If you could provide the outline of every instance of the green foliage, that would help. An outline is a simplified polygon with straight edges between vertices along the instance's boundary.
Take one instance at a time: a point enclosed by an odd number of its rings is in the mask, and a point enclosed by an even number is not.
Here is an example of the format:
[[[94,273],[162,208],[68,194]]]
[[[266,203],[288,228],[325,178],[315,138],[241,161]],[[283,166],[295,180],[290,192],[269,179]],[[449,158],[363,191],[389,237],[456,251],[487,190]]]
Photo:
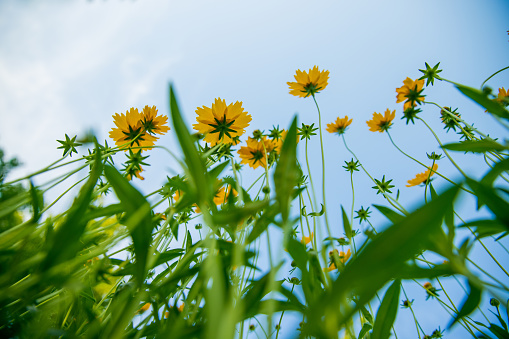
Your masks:
[[[489,168],[480,180],[469,177],[459,168],[464,177],[455,183],[441,174],[433,183],[426,177],[423,203],[412,211],[407,211],[396,180],[372,179],[364,163],[361,167],[374,183],[373,200],[382,192],[384,204],[372,204],[377,211],[361,208],[356,215],[364,234],[351,228],[354,216],[315,198],[311,172],[305,173],[299,162],[298,137],[307,141],[316,134],[315,123],[297,128],[297,117],[293,118],[287,132],[275,128],[267,135],[259,128],[254,135],[258,148],[245,152],[264,160],[265,171],[251,185],[246,185],[245,167],[235,161],[235,142],[202,145],[203,134],[191,134],[180,110],[174,89],[170,84],[168,93],[171,122],[184,158],[174,157],[182,168],[182,174],[167,174],[163,188],[149,193],[137,188],[129,181],[138,179],[143,166],[149,166],[150,132],[161,130],[160,123],[145,115],[140,125],[130,126],[131,139],[115,147],[97,144],[83,158],[63,163],[67,156],[78,152],[76,137],[61,142],[65,158],[25,178],[5,183],[5,177],[18,161],[5,161],[0,150],[0,337],[125,338],[229,338],[251,336],[279,337],[281,328],[288,326],[283,317],[290,312],[304,320],[290,336],[336,338],[343,333],[360,338],[388,338],[397,331],[401,289],[414,282],[425,288],[427,303],[438,302],[450,311],[449,328],[459,323],[480,338],[491,336],[508,338],[507,325],[501,313],[507,306],[492,302],[498,324],[473,321],[485,295],[508,289],[489,273],[489,268],[472,260],[472,249],[485,238],[492,237],[496,245],[509,231],[508,173],[509,163],[506,144],[487,137],[455,115],[454,126],[459,127],[467,140],[440,145],[450,160],[447,150],[476,153],[486,157]],[[457,84],[459,90],[498,118],[507,119],[509,115],[502,100],[484,91]],[[448,295],[440,280],[449,280],[452,275],[466,277],[469,289],[460,307],[440,296]],[[465,221],[458,215],[459,191],[475,196],[478,208],[484,207],[493,215]],[[54,168],[77,165],[66,174],[39,186],[34,178],[41,173],[51,174]],[[59,213],[50,208],[63,197],[71,195],[74,187],[79,187],[74,200]],[[433,85],[441,70],[427,64],[422,79]],[[54,182],[68,186],[59,197],[47,205],[48,191],[57,186]],[[129,151],[122,175],[113,163],[113,156]],[[228,126],[228,133],[235,133],[234,124],[224,112],[223,120],[215,116],[215,126]],[[361,175],[357,168],[361,163],[355,155],[350,164],[350,174]],[[81,170],[88,171],[80,182],[69,183],[70,177]],[[383,298],[377,309],[374,300],[387,285]],[[405,293],[404,308],[411,308],[413,300]],[[502,264],[488,251],[498,267],[509,276]],[[434,163],[445,158],[433,153],[429,158]],[[439,257],[437,264],[426,257],[430,252]],[[442,178],[446,178],[452,187],[440,187]],[[442,331],[438,328],[430,337],[442,337]],[[436,279],[440,286],[419,281]],[[472,233],[458,232],[458,228],[469,228]],[[336,224],[329,228],[329,215]]]

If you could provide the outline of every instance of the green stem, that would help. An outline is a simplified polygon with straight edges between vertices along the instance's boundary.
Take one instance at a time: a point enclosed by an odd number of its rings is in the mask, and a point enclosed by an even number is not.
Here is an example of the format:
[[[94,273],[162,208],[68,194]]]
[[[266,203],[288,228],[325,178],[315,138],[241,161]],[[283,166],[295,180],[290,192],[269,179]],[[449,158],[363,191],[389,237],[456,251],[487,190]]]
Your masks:
[[[325,160],[323,144],[322,132],[321,115],[319,107],[315,97],[314,94],[312,96],[314,101],[317,108],[319,121],[319,132],[321,152],[322,168],[322,196],[324,207],[324,213],[326,226],[328,233],[329,237],[332,237],[332,235],[329,224],[326,200],[325,181],[326,181],[325,176]]]
[[[509,66],[505,67],[497,71],[484,80],[480,87],[481,89],[482,90],[486,82],[492,78],[492,77],[501,72],[507,69],[509,69]]]
[[[404,207],[396,200],[384,192],[383,192],[381,188],[375,180],[364,167],[355,154],[348,146],[345,139],[344,134],[342,134],[342,137],[345,147],[359,163],[361,167],[366,174],[379,189],[384,197],[392,206],[403,214],[408,216],[408,213]]]

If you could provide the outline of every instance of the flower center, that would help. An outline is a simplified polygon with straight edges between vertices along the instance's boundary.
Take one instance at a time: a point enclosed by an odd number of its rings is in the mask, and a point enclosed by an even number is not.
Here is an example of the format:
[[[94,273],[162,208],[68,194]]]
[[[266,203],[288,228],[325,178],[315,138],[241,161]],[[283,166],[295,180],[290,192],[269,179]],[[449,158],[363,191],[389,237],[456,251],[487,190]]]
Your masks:
[[[140,126],[136,128],[133,128],[130,124],[129,126],[129,130],[128,132],[124,131],[121,131],[125,134],[124,141],[131,141],[131,146],[135,143],[139,146],[140,146],[139,142],[144,140],[143,136],[145,135],[141,133],[141,131],[142,127]]]
[[[233,133],[237,132],[234,129],[230,128],[236,120],[229,121],[228,123],[226,117],[226,113],[224,113],[222,121],[217,119],[218,118],[214,118],[215,122],[215,124],[207,124],[210,126],[214,128],[215,129],[209,132],[212,133],[219,133],[219,139],[222,139],[225,135],[229,137],[230,139],[233,136],[229,133]]]
[[[254,164],[258,161],[260,161],[263,157],[264,159],[264,153],[259,150],[255,150],[257,151],[251,151],[252,156],[251,160],[253,160],[253,164]]]

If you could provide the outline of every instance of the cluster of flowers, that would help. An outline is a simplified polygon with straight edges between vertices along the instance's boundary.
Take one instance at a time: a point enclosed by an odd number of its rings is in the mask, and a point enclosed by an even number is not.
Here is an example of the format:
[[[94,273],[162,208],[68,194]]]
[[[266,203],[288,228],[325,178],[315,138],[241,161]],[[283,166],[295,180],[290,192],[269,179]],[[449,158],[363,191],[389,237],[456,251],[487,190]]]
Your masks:
[[[141,157],[141,150],[151,148],[157,139],[156,134],[165,134],[169,129],[167,125],[167,117],[159,116],[155,107],[146,106],[140,114],[136,108],[131,108],[125,115],[116,113],[113,117],[116,128],[111,129],[110,136],[117,145],[130,151],[129,160],[125,170],[128,178],[136,177],[143,179],[140,175],[142,162],[145,157]],[[242,102],[231,103],[227,105],[224,99],[216,98],[211,107],[203,106],[196,109],[197,118],[193,128],[203,136],[203,140],[211,147],[218,145],[225,146],[229,155],[229,147],[239,144],[242,136],[252,119],[242,106]],[[277,159],[287,132],[274,127],[266,136],[259,130],[255,130],[252,137],[248,137],[245,146],[241,146],[238,152],[242,164],[247,164],[253,168],[269,166]],[[422,94],[425,81],[433,83],[433,79],[438,79],[438,65],[432,68],[426,64],[426,70],[421,70],[425,75],[419,79],[413,80],[407,77],[403,82],[403,86],[396,89],[396,103],[403,103],[403,118],[413,122],[421,110],[416,107],[424,102],[425,95]],[[329,71],[320,71],[316,65],[309,72],[297,70],[294,77],[296,81],[288,83],[291,95],[305,98],[316,94],[328,86]],[[370,131],[383,133],[391,128],[397,110],[386,109],[384,114],[374,112],[372,119],[366,122]],[[353,120],[346,116],[342,118],[338,117],[335,122],[327,124],[326,130],[330,133],[344,134]],[[408,181],[408,187],[419,185],[427,182],[431,176],[436,172],[437,164],[433,164],[432,168]],[[460,118],[460,114],[445,107],[450,112],[442,112],[442,119],[447,128],[455,128],[457,122],[453,116]],[[310,136],[315,129],[310,126],[303,125],[299,133],[302,139]],[[496,100],[506,104],[509,93],[501,87]],[[135,154],[132,149],[136,144],[138,150]]]

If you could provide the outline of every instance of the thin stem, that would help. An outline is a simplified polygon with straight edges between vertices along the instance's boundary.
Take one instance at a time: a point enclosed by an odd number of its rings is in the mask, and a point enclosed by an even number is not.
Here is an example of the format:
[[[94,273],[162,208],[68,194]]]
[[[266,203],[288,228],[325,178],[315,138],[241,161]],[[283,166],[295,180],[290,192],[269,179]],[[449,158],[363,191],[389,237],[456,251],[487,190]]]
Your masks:
[[[348,146],[345,139],[344,134],[342,134],[342,137],[345,147],[353,156],[359,163],[362,169],[379,189],[386,200],[396,209],[405,215],[408,215],[408,213],[404,207],[395,199],[383,192],[380,186],[364,167],[355,154]]]
[[[332,232],[331,234],[328,218],[328,216],[326,200],[325,181],[326,181],[325,176],[325,160],[323,144],[322,132],[321,115],[319,107],[315,97],[314,94],[312,96],[314,101],[317,108],[319,121],[319,132],[321,152],[322,168],[322,196],[324,207],[324,211],[325,221],[329,237],[332,237]]]
[[[496,75],[497,74],[507,69],[509,69],[509,66],[508,66],[506,67],[505,67],[497,71],[484,80],[480,87],[481,89],[482,90],[486,82]]]

